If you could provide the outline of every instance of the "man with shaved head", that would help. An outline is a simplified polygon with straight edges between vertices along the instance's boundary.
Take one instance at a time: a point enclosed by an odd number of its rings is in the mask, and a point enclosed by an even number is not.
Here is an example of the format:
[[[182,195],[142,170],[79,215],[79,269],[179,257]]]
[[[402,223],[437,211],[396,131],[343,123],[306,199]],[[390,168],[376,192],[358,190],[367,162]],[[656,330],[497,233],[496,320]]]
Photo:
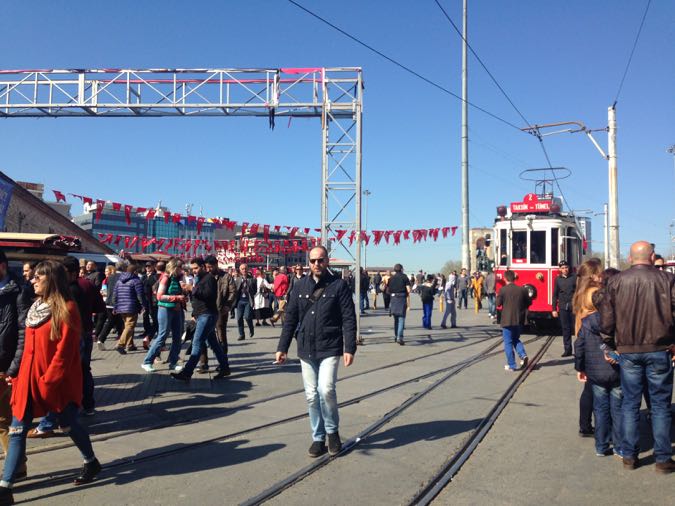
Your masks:
[[[624,434],[623,463],[625,469],[636,469],[639,465],[639,416],[644,380],[648,388],[652,406],[652,428],[654,443],[655,468],[657,472],[667,474],[675,469],[670,440],[671,418],[671,401],[673,389],[673,373],[672,362],[675,349],[675,275],[656,269],[653,265],[655,256],[653,246],[646,241],[638,241],[631,246],[629,259],[632,267],[610,278],[607,284],[606,293],[600,308],[602,332],[607,335],[605,339],[610,347],[615,347],[619,354],[621,384],[623,392],[622,417]],[[607,361],[613,361],[606,355]]]

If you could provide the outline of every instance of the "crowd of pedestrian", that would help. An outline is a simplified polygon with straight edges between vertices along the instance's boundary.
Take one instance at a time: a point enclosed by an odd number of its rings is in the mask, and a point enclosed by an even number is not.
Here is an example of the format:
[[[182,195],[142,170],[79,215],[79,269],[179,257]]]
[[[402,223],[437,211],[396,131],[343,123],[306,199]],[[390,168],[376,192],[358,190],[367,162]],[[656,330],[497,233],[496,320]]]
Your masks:
[[[412,294],[419,295],[422,305],[422,328],[431,329],[435,302],[443,315],[440,328],[457,327],[457,306],[466,310],[471,297],[477,313],[486,298],[489,316],[495,320],[499,309],[507,372],[528,367],[529,360],[520,336],[531,301],[525,288],[517,285],[514,271],[505,271],[504,285],[497,295],[495,273],[451,272],[448,276],[419,273],[409,277],[397,263],[391,272],[359,272],[361,289],[356,295],[353,274],[337,275],[331,271],[325,247],[311,249],[307,276],[302,265],[272,270],[271,276],[261,269],[251,272],[246,264],[227,270],[220,269],[216,257],[194,258],[185,265],[178,258],[141,265],[121,261],[100,272],[95,264],[67,257],[61,262],[24,263],[22,281],[10,273],[5,255],[0,251],[0,375],[0,441],[6,456],[0,491],[0,504],[12,504],[12,485],[28,475],[25,454],[26,438],[51,437],[58,426],[72,438],[85,464],[74,482],[77,486],[92,481],[101,470],[87,433],[77,417],[95,415],[94,381],[90,366],[93,343],[102,351],[111,332],[118,333],[114,350],[121,355],[136,351],[138,337],[146,353],[140,366],[146,373],[156,373],[156,363],[166,362],[172,379],[188,383],[195,372],[209,372],[208,347],[217,360],[215,381],[229,376],[227,321],[234,317],[239,341],[254,337],[256,326],[282,325],[275,363],[285,363],[292,339],[297,341],[312,434],[309,456],[340,453],[341,445],[335,384],[340,356],[345,366],[353,364],[357,344],[355,302],[363,314],[376,308],[381,293],[384,312],[393,318],[394,343],[405,345],[404,330]],[[553,292],[553,310],[563,329],[563,357],[574,356],[578,378],[585,386],[580,399],[580,436],[594,437],[597,456],[618,455],[629,470],[639,466],[639,409],[643,395],[649,408],[657,472],[672,472],[670,433],[675,339],[675,276],[654,266],[654,251],[650,243],[638,242],[631,247],[630,270],[603,269],[598,259],[587,260],[572,274],[567,263],[561,261]],[[181,365],[180,354],[184,341],[189,341],[185,363]],[[142,322],[143,335],[135,335],[139,318]],[[37,427],[30,427],[34,417],[43,417]]]

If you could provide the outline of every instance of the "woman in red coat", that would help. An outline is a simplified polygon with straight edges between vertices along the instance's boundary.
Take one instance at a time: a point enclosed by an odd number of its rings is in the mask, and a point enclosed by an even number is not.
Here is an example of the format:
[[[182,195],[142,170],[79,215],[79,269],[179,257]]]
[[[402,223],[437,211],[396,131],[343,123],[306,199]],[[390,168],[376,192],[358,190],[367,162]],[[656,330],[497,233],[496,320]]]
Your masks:
[[[11,401],[13,418],[10,430],[9,446],[0,487],[0,505],[13,504],[11,489],[16,470],[24,460],[26,445],[26,436],[33,418],[43,416],[48,412],[57,413],[59,425],[71,438],[82,454],[84,461],[83,469],[73,483],[78,485],[91,482],[102,468],[95,457],[88,433],[79,423],[77,415],[82,396],[82,372],[79,352],[81,329],[81,321],[76,303],[71,298],[65,269],[59,262],[45,261],[37,265],[32,282],[37,298],[27,314],[24,352],[17,377],[12,379],[12,396]]]

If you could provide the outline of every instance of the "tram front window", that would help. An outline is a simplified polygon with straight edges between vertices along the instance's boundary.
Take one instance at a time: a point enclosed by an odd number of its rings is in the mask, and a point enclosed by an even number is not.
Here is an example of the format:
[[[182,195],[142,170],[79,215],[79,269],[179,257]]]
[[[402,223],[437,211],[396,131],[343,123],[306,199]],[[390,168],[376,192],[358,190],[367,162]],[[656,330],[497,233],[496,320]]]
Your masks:
[[[527,231],[519,231],[517,232],[512,232],[512,259],[515,261],[526,262],[527,258]]]
[[[530,231],[530,263],[535,264],[542,264],[546,263],[546,231]]]

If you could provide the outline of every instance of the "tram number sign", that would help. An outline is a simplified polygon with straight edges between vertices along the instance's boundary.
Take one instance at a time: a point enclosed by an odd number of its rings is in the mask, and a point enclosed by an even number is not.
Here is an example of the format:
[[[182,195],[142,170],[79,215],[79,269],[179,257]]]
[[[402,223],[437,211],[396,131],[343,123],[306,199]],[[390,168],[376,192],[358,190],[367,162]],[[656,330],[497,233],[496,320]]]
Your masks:
[[[511,203],[511,209],[512,213],[533,212],[548,212],[551,210],[552,200],[539,200],[538,196],[533,193],[529,193],[524,198],[522,202],[515,202]]]

